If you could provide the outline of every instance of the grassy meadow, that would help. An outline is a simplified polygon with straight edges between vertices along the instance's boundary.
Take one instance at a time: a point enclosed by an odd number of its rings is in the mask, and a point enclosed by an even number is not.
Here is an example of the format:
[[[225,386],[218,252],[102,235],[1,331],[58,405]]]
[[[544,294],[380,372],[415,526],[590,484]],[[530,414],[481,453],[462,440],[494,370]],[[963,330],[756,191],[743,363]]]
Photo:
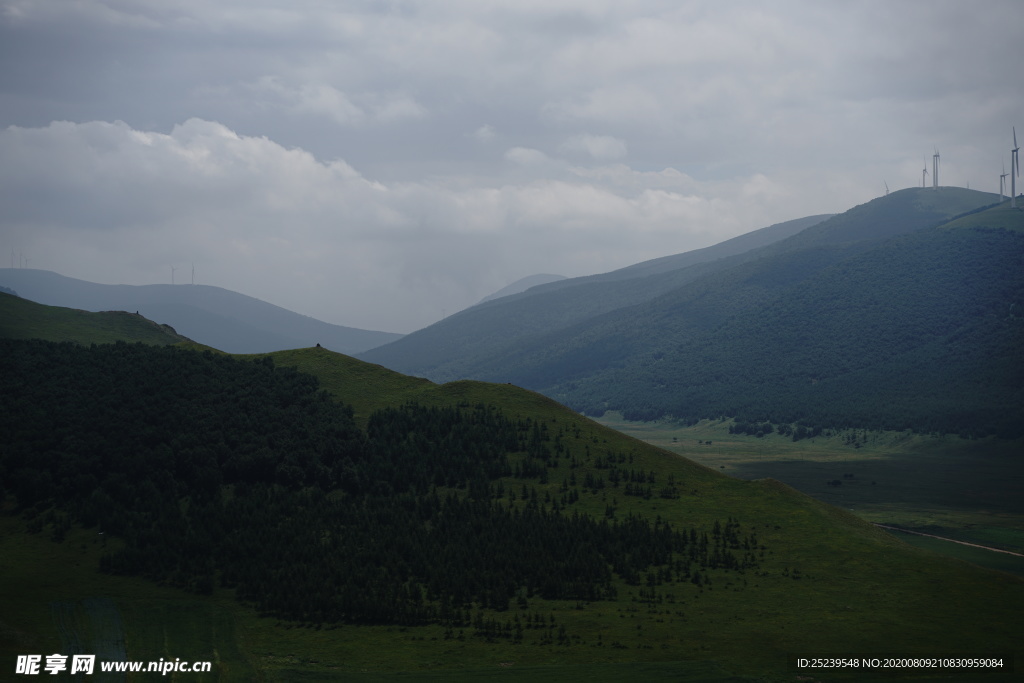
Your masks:
[[[320,349],[272,353],[278,366],[295,366],[320,376],[322,387],[355,408],[357,419],[382,406],[414,401],[429,405],[497,404],[506,416],[539,421],[566,449],[544,484],[507,477],[500,482],[509,491],[537,485],[539,500],[557,500],[569,478],[608,477],[600,463],[615,455],[627,459],[626,467],[653,475],[658,488],[671,479],[681,492],[677,497],[625,495],[621,486],[577,486],[580,499],[563,508],[600,518],[639,516],[711,532],[713,525],[734,519],[743,535],[756,534],[757,567],[742,570],[706,569],[700,581],[661,582],[651,575],[635,586],[616,578],[617,599],[597,602],[530,599],[484,616],[504,622],[532,619],[520,642],[476,635],[472,626],[449,633],[442,626],[319,626],[262,618],[223,588],[204,598],[139,579],[100,574],[97,567],[107,541],[94,529],[72,528],[62,542],[53,541],[50,521],[33,534],[25,514],[0,516],[0,680],[10,679],[16,654],[63,652],[77,642],[85,652],[117,646],[119,622],[127,658],[134,660],[178,659],[215,661],[211,675],[178,675],[175,680],[259,681],[562,680],[623,681],[869,681],[864,671],[799,671],[788,663],[793,656],[825,653],[845,656],[989,654],[1024,657],[1019,635],[1024,625],[1024,580],[913,546],[868,523],[861,508],[873,500],[866,492],[852,504],[828,505],[772,478],[753,481],[759,471],[742,469],[785,457],[783,440],[742,440],[730,451],[722,424],[638,435],[661,449],[583,417],[538,394],[507,385],[467,382],[436,385]],[[887,487],[884,471],[857,468],[887,458],[870,442],[836,469],[821,470],[833,479],[849,473]],[[907,680],[1015,681],[1015,672],[940,677],[905,671]],[[934,512],[924,518],[930,498],[921,493],[918,509],[885,521],[948,521]],[[826,468],[837,456],[821,450],[816,461]],[[731,453],[716,461],[700,451]],[[796,443],[810,453],[823,443]],[[845,484],[843,493],[873,489]]]
[[[1024,459],[1024,442],[991,439],[969,440],[953,436],[851,430],[795,442],[776,433],[762,437],[729,433],[730,421],[705,421],[689,427],[670,422],[633,423],[624,420],[616,413],[609,413],[598,421],[646,442],[741,479],[775,478],[813,497],[849,511],[869,522],[902,527],[948,538],[1024,554]],[[902,541],[993,568],[1024,576],[1024,558],[899,533]]]

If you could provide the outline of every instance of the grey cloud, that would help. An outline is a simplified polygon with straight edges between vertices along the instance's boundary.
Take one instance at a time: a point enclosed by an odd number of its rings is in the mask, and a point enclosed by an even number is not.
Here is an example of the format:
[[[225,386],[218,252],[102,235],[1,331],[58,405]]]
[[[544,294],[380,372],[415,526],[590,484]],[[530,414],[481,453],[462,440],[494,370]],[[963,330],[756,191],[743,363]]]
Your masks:
[[[55,123],[41,129],[9,128],[0,133],[0,154],[5,160],[1,194],[14,240],[35,245],[38,266],[83,267],[76,254],[129,251],[133,258],[74,275],[97,280],[157,282],[175,262],[201,260],[202,272],[219,272],[222,284],[334,322],[405,331],[429,323],[439,306],[429,302],[446,301],[452,311],[529,269],[549,270],[557,264],[574,275],[611,268],[657,254],[650,242],[663,244],[665,235],[686,236],[680,225],[701,223],[704,200],[670,191],[642,189],[643,173],[624,191],[616,183],[543,179],[499,186],[447,179],[409,183],[383,183],[366,178],[344,161],[320,162],[305,150],[285,148],[266,138],[241,136],[221,124],[192,118],[166,134],[136,130],[123,123]],[[330,291],[373,292],[365,301],[347,300],[343,307]],[[614,247],[628,225],[638,243]],[[554,164],[539,151],[523,150],[527,158]],[[46,187],[49,199],[22,193]],[[382,309],[381,297],[394,303]],[[311,289],[295,288],[306,281]]]
[[[919,183],[921,156],[941,147],[945,182],[994,190],[1024,98],[1013,84],[1019,2],[995,0],[979,8],[958,1],[738,3],[586,0],[453,0],[429,3],[300,1],[4,0],[0,4],[0,224],[10,247],[32,250],[33,265],[80,269],[68,275],[150,282],[174,259],[206,259],[200,272],[218,273],[219,283],[342,324],[407,331],[533,272],[585,274],[712,243],[777,221],[850,207],[885,191]]]

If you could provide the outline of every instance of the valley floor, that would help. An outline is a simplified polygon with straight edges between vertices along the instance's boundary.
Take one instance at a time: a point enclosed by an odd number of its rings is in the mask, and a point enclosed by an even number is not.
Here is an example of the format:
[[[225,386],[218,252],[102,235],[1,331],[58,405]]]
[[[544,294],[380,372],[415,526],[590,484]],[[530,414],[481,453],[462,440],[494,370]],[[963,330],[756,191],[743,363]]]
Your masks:
[[[690,427],[671,422],[629,422],[611,411],[597,421],[629,435],[740,479],[774,478],[820,500],[845,509],[872,523],[912,530],[928,536],[913,535],[893,531],[902,541],[987,567],[1024,576],[1024,501],[1019,492],[1024,489],[1024,444],[1018,441],[968,440],[953,436],[850,430],[795,442],[777,434],[760,437],[729,433],[730,421],[703,421]],[[1014,554],[990,552],[985,547],[1008,551]],[[972,544],[951,543],[943,538]]]

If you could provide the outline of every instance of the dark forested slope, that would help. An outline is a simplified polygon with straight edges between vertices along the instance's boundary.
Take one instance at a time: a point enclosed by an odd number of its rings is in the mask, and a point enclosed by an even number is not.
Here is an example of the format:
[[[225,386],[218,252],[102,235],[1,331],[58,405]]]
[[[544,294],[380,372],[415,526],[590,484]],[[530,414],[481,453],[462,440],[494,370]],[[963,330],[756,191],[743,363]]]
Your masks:
[[[815,425],[1020,436],[1024,423],[1024,321],[1017,313],[1024,304],[1024,235],[1007,230],[924,230],[846,258],[805,278],[778,278],[775,293],[739,306],[695,334],[677,335],[672,320],[700,313],[700,301],[663,300],[631,321],[643,327],[656,342],[620,363],[549,390],[557,397],[583,410],[621,409],[637,420],[669,415],[689,419],[732,415],[742,420]],[[764,284],[752,275],[745,290],[764,293]],[[676,315],[657,318],[658,311],[674,310]]]
[[[726,263],[742,261],[757,249],[786,238],[828,217],[823,215],[804,218],[764,228],[710,247],[648,261],[608,273],[564,280],[531,288],[525,292],[482,303],[396,341],[359,354],[359,358],[403,372],[424,376],[440,381],[469,377],[483,378],[489,363],[534,341],[540,336],[564,329],[615,310],[649,300],[721,267]]]
[[[1020,291],[1021,235],[1011,228],[1024,214],[1005,215],[1001,207],[984,211],[995,196],[956,188],[899,191],[815,224],[797,234],[746,253],[645,278],[563,289],[506,304],[457,322],[460,339],[448,345],[445,334],[457,327],[435,328],[432,340],[414,335],[366,355],[385,362],[399,348],[410,350],[404,361],[444,350],[446,361],[417,368],[429,377],[468,376],[484,380],[510,382],[543,392],[575,408],[595,414],[614,408],[635,419],[721,417],[792,424],[949,431],[967,434],[1016,433],[1021,403],[1012,381],[1019,376],[1019,357],[1015,354],[1013,301]],[[546,324],[544,305],[563,314],[582,290],[623,305],[563,318],[559,327]],[[522,320],[521,333],[499,342],[500,330]],[[626,304],[623,293],[649,286],[646,297]],[[964,213],[957,230],[938,229]]]
[[[318,390],[314,376],[276,367],[270,356],[248,362],[216,353],[124,343],[89,347],[40,341],[0,340],[0,430],[6,437],[0,456],[0,493],[11,495],[20,510],[60,509],[53,533],[58,538],[72,522],[94,526],[125,541],[102,559],[105,571],[144,576],[207,594],[217,586],[230,587],[264,613],[298,621],[468,625],[468,606],[505,611],[514,597],[593,600],[615,598],[614,576],[634,584],[651,565],[688,580],[691,571],[755,567],[755,544],[732,523],[710,543],[698,541],[697,531],[635,518],[621,520],[566,514],[526,483],[547,484],[549,474],[567,455],[561,439],[535,420],[506,417],[498,407],[484,405],[435,407],[407,404],[374,412],[361,431],[349,410]],[[649,496],[656,475],[621,470],[614,463],[604,469]],[[509,491],[499,480],[513,477],[522,487]],[[685,567],[673,557],[690,551]],[[562,504],[579,497],[565,489]]]
[[[507,370],[519,363],[511,357],[522,357],[526,349],[540,349],[549,344],[547,338],[573,328],[588,329],[588,322],[640,305],[678,289],[756,260],[782,258],[777,268],[786,268],[786,255],[809,249],[830,249],[874,243],[923,228],[936,226],[964,213],[994,203],[997,195],[946,186],[938,191],[910,189],[892,193],[834,216],[815,216],[782,223],[703,249],[653,260],[604,274],[560,281],[474,307],[396,341],[359,354],[359,358],[403,372],[441,381],[468,377],[498,381],[520,381]],[[593,338],[595,346],[604,346],[605,339]],[[543,381],[528,386],[545,386]]]

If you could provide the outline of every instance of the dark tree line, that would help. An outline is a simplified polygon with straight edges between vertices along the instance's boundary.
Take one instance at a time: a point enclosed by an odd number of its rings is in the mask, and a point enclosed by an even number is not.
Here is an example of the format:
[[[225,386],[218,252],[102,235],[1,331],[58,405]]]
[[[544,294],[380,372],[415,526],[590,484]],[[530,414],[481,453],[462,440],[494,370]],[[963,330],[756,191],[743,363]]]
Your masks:
[[[504,482],[512,475],[541,485],[565,453],[561,431],[552,439],[543,423],[506,417],[494,406],[432,408],[411,404],[374,413],[363,432],[356,426],[350,409],[331,400],[311,376],[275,366],[269,358],[250,361],[174,348],[123,344],[86,347],[37,341],[0,340],[0,484],[37,531],[49,515],[55,539],[73,520],[124,540],[101,560],[104,571],[141,576],[205,594],[225,586],[265,614],[308,623],[445,624],[454,629],[469,625],[471,609],[504,610],[534,598],[596,600],[614,597],[616,575],[629,583],[687,581],[700,584],[709,569],[739,570],[756,566],[759,548],[753,536],[741,539],[732,520],[708,533],[635,517],[598,519],[562,510],[579,499],[565,488],[560,502],[524,483],[519,497]],[[612,484],[650,488],[654,475],[619,466],[625,455],[600,461]],[[511,622],[478,624],[476,630],[487,635],[522,633]],[[583,484],[596,487],[596,479],[587,471]]]

